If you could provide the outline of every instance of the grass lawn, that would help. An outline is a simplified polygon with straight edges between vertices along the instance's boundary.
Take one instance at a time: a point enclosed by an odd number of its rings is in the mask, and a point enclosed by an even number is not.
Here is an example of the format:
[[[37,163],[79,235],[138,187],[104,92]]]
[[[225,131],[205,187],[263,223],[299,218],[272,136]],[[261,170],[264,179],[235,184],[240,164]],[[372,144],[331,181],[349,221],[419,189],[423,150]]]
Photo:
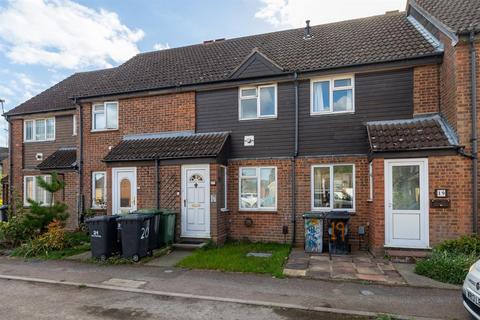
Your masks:
[[[267,243],[248,243],[232,242],[226,244],[222,247],[205,247],[194,252],[189,256],[180,261],[177,265],[179,267],[197,269],[208,269],[235,272],[248,272],[255,273],[270,274],[276,277],[283,277],[283,266],[291,249],[290,245]],[[270,258],[250,257],[245,256],[250,252],[268,252],[273,254]]]

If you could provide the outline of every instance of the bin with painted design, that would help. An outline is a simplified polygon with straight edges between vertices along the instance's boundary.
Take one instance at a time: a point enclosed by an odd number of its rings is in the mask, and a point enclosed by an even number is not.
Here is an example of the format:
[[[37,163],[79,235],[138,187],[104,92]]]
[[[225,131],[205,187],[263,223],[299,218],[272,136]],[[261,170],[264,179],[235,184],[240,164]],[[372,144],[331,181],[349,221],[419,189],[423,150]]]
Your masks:
[[[151,229],[154,227],[153,222],[154,216],[150,214],[137,214],[133,213],[118,218],[117,221],[119,222],[121,231],[122,253],[122,257],[129,259],[130,258],[136,262],[141,258],[151,254],[150,243],[150,237]]]
[[[310,212],[306,212],[303,216],[304,221],[305,233],[305,252],[310,253],[322,253],[323,249],[323,217],[321,213]]]

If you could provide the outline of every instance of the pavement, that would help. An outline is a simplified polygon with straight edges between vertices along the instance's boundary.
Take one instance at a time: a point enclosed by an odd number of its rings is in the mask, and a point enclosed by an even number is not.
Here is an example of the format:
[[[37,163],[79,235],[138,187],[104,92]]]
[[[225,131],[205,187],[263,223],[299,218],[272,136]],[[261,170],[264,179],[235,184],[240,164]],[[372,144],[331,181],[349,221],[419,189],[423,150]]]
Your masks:
[[[405,285],[405,281],[392,263],[388,260],[379,258],[375,258],[367,252],[360,252],[350,255],[335,255],[330,258],[327,254],[310,254],[299,248],[294,248],[290,254],[284,269],[284,274],[290,276],[329,280],[357,280],[388,284],[394,284]]]
[[[226,304],[232,303],[259,307],[280,308],[291,310],[315,311],[369,315],[376,313],[403,315],[405,319],[415,317],[446,319],[469,319],[468,315],[461,304],[461,290],[373,284],[342,281],[330,281],[296,278],[276,279],[271,277],[252,274],[226,273],[211,271],[187,270],[170,267],[161,267],[141,265],[124,265],[114,266],[89,264],[72,261],[27,261],[6,257],[0,257],[0,279],[11,279],[35,282],[39,285],[55,284],[59,287],[94,289],[104,289],[105,294],[110,295],[112,290],[118,293],[141,294],[173,299],[192,299],[195,306],[204,302]],[[69,301],[78,299],[70,297]]]

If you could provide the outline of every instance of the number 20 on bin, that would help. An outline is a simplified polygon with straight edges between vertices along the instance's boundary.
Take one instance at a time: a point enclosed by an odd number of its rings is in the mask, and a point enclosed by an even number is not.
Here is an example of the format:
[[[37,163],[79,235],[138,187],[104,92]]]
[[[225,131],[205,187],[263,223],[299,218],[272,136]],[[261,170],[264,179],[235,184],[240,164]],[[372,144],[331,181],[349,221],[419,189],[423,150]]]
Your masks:
[[[141,238],[139,239],[143,239],[141,240],[148,238],[149,236],[149,227],[142,227],[141,229],[142,233],[141,234]]]
[[[333,241],[337,239],[335,231],[336,230],[341,232],[341,234],[342,241],[345,241],[345,224],[342,222],[332,222],[331,225],[332,229],[331,238]]]

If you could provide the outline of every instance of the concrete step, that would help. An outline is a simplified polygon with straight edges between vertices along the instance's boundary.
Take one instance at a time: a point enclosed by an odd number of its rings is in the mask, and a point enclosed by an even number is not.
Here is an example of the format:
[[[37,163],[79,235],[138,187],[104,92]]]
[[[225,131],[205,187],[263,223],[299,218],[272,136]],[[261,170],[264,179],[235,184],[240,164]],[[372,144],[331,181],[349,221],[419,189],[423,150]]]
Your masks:
[[[180,241],[172,244],[173,248],[177,249],[186,250],[194,250],[199,249],[207,245],[207,241],[203,239],[180,239]]]
[[[392,262],[403,263],[414,263],[418,260],[427,257],[431,250],[411,249],[405,249],[387,248],[385,251],[386,254]]]

